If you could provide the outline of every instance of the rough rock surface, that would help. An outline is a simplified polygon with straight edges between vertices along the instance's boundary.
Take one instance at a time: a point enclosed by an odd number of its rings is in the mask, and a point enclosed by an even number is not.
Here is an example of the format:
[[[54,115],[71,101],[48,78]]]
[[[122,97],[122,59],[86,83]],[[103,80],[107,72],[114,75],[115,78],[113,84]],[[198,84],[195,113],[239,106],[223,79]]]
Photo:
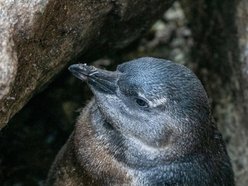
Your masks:
[[[113,49],[122,48],[139,37],[167,8],[169,8],[174,0],[156,0],[152,1],[132,0],[66,0],[62,1],[54,0],[42,0],[24,1],[9,0],[0,2],[0,88],[0,129],[6,125],[9,120],[16,112],[20,110],[23,106],[32,96],[36,92],[56,74],[61,71],[69,61],[79,56],[91,54],[96,54],[99,50],[109,48]]]
[[[213,113],[225,140],[227,144],[227,149],[231,158],[235,174],[237,186],[243,186],[248,184],[248,137],[248,116],[248,53],[248,31],[247,33],[248,24],[247,20],[248,16],[248,0],[233,1],[225,0],[221,1],[209,0],[196,1],[188,0],[184,0],[184,10],[189,23],[188,24],[192,32],[192,36],[194,41],[191,51],[192,60],[195,65],[195,71],[204,83],[208,93],[212,100]]]

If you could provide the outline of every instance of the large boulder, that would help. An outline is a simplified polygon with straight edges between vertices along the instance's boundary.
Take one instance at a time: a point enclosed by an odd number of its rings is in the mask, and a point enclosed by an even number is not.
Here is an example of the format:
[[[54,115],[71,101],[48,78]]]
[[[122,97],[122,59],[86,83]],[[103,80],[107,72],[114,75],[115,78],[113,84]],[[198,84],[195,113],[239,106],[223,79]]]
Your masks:
[[[17,1],[11,0],[1,2],[0,5],[1,12],[0,17],[0,80],[0,129],[5,126],[11,117],[25,105],[25,104],[32,96],[36,92],[53,77],[58,73],[74,58],[90,54],[94,55],[102,49],[114,49],[123,48],[136,39],[160,16],[171,6],[174,0],[155,0],[151,1],[133,0],[66,0],[62,1],[54,0]]]

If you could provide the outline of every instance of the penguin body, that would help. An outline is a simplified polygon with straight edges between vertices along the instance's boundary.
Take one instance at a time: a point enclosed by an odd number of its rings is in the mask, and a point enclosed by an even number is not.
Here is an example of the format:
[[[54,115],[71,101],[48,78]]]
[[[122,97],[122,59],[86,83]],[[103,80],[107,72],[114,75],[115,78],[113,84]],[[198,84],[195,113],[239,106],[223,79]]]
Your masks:
[[[206,92],[198,79],[190,70],[185,67],[166,60],[149,57],[145,57],[121,64],[114,72],[99,69],[82,64],[72,65],[69,69],[76,77],[87,82],[94,95],[93,100],[84,108],[79,117],[74,130],[69,139],[57,156],[50,170],[47,183],[49,185],[158,185],[221,186],[233,186],[234,182],[232,168],[221,135],[213,122]]]

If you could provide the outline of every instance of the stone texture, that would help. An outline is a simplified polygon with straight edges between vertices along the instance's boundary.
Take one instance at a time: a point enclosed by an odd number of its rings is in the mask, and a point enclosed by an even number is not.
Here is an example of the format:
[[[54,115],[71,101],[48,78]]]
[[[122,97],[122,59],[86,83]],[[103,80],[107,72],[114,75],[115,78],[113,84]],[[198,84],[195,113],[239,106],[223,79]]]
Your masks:
[[[248,75],[247,71],[248,67],[248,55],[247,51],[248,41],[248,31],[247,33],[248,24],[247,20],[248,16],[248,3],[246,0],[232,1],[201,0],[196,2],[191,0],[184,0],[184,9],[186,13],[192,33],[194,44],[192,48],[192,59],[195,66],[195,70],[203,82],[212,101],[213,112],[227,145],[227,149],[231,158],[236,179],[236,186],[245,186],[248,182],[248,137],[248,116]]]
[[[66,0],[62,1],[54,0],[39,0],[27,1],[8,0],[0,2],[0,89],[0,129],[5,126],[11,117],[22,108],[25,103],[45,84],[68,64],[68,62],[80,56],[97,55],[101,49],[109,49],[113,50],[123,48],[136,39],[168,8],[172,5],[173,0],[169,0],[165,1],[161,0],[148,1],[136,0]]]

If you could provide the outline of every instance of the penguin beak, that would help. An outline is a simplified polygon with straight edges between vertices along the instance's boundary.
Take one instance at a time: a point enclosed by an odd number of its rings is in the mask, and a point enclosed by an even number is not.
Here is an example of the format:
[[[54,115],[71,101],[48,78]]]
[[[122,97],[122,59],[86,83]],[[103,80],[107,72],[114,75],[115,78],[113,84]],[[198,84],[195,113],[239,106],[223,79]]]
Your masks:
[[[75,65],[71,65],[68,69],[72,72],[72,74],[81,80],[85,81],[89,84],[92,89],[98,91],[110,94],[115,94],[116,92],[117,87],[116,82],[117,82],[118,74],[119,73],[115,72],[99,69],[93,66],[89,66],[86,64],[73,64]]]

